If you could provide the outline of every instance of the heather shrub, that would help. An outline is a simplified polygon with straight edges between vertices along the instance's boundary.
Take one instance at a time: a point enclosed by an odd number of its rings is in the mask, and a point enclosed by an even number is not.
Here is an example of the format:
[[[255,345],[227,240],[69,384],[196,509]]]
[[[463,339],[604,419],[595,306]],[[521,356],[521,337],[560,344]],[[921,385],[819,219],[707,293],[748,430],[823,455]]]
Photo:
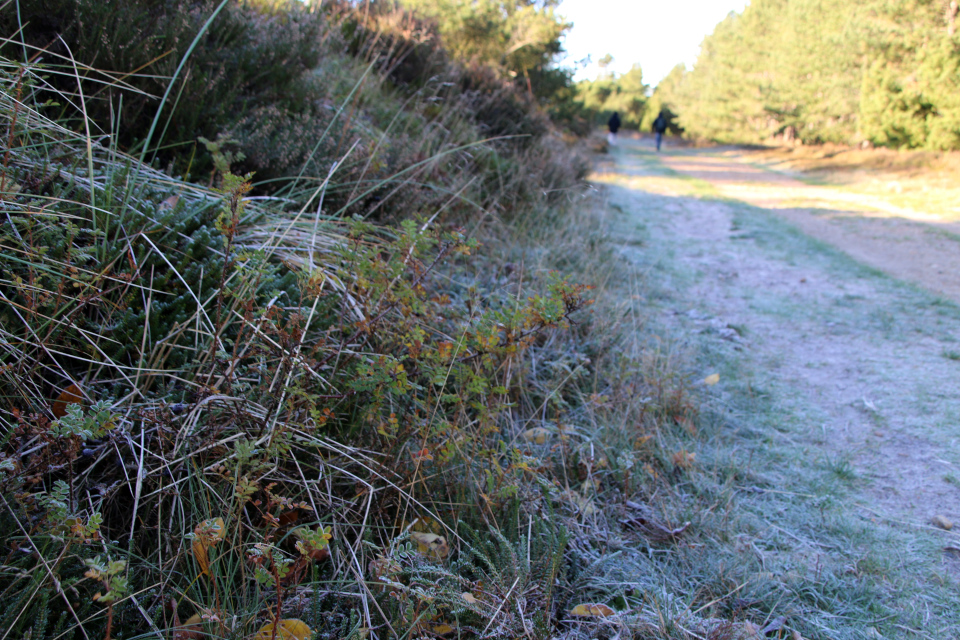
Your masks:
[[[61,115],[79,126],[85,119],[101,130],[121,132],[114,142],[122,149],[136,150],[153,126],[155,139],[146,155],[175,175],[209,182],[214,169],[198,138],[224,135],[236,141],[243,158],[234,167],[239,173],[254,172],[254,192],[307,200],[326,175],[324,210],[333,216],[354,215],[400,218],[416,212],[443,209],[445,218],[460,219],[493,209],[511,217],[517,207],[534,205],[553,190],[535,189],[547,164],[526,162],[531,149],[542,149],[551,128],[548,118],[517,83],[505,81],[490,66],[457,64],[441,47],[432,24],[388,4],[376,4],[360,9],[346,3],[328,3],[321,7],[296,3],[229,2],[201,35],[163,105],[156,102],[216,4],[142,3],[128,11],[124,3],[57,3],[27,0],[20,5],[27,47],[44,47],[60,32],[69,49],[61,43],[41,54],[59,63],[71,56],[98,71],[83,83],[87,101],[85,115],[63,103]],[[74,92],[76,79],[67,67],[38,90]],[[481,170],[486,186],[471,177],[494,156],[499,174],[494,183]],[[552,171],[564,172],[565,156],[558,156]],[[11,15],[0,26],[17,31]],[[16,47],[10,42],[2,50],[13,56]]]
[[[352,545],[363,544],[364,570],[399,595],[377,590],[377,622],[415,628],[450,623],[452,611],[463,610],[465,624],[480,624],[496,614],[488,600],[471,604],[455,594],[499,569],[468,554],[450,570],[428,561],[449,553],[445,527],[477,516],[463,507],[483,498],[491,514],[507,515],[525,501],[548,501],[549,491],[518,494],[519,481],[533,470],[509,444],[517,430],[511,400],[520,396],[524,353],[547,343],[586,305],[586,288],[553,274],[514,282],[527,293],[522,303],[504,287],[479,290],[460,276],[478,245],[457,229],[427,219],[407,220],[392,229],[354,219],[344,224],[277,208],[266,210],[247,198],[250,177],[231,174],[229,140],[204,141],[216,167],[215,190],[176,181],[109,148],[93,147],[95,184],[85,180],[81,163],[54,169],[51,190],[68,181],[75,190],[58,193],[47,229],[22,222],[46,194],[35,176],[57,162],[36,152],[55,148],[82,159],[82,139],[7,101],[3,114],[16,115],[23,132],[5,168],[4,202],[16,212],[3,240],[25,271],[3,289],[4,341],[23,345],[18,353],[5,352],[0,383],[12,411],[3,415],[2,531],[33,551],[11,560],[18,571],[2,588],[41,590],[49,566],[74,599],[22,597],[0,611],[3,626],[18,633],[108,636],[184,627],[224,637],[247,636],[295,611],[317,629],[355,600],[350,595],[314,602],[311,615],[296,595],[303,583],[354,581],[338,569]],[[559,538],[515,573],[536,589],[558,571],[564,541]],[[378,523],[368,529],[362,512],[295,479],[303,475],[328,478],[332,495],[347,496],[359,482]],[[53,246],[52,254],[31,243],[17,255],[16,232]],[[29,82],[8,76],[6,88],[19,84],[29,96]],[[31,297],[59,296],[58,305],[31,302]],[[439,571],[430,596],[420,582]],[[49,240],[63,223],[68,241]],[[24,536],[19,524],[36,522],[36,532]],[[136,482],[127,478],[127,464],[137,465]],[[511,616],[500,623],[514,629],[521,622]],[[552,601],[526,591],[530,603]],[[63,218],[79,221],[74,237]],[[106,324],[111,313],[121,319],[114,330]],[[103,346],[122,337],[113,355]],[[502,538],[503,550],[523,542]],[[149,280],[134,270],[150,267]],[[170,295],[174,304],[153,303]]]
[[[489,550],[517,555],[526,534],[517,526],[486,548],[458,529],[553,506],[557,498],[545,472],[513,445],[540,405],[579,407],[576,397],[559,404],[547,388],[527,392],[531,352],[568,364],[553,347],[589,303],[588,288],[547,270],[506,275],[470,233],[505,219],[555,220],[586,165],[566,159],[564,143],[530,101],[481,69],[464,71],[426,39],[405,54],[402,13],[351,54],[344,34],[360,14],[347,4],[318,8],[284,3],[229,3],[201,35],[215,5],[168,2],[136,5],[24,2],[21,14],[31,17],[22,42],[5,46],[0,57],[0,128],[5,133],[0,198],[8,217],[0,222],[0,397],[0,532],[14,549],[0,592],[25,594],[0,607],[0,627],[32,637],[248,636],[297,616],[317,632],[344,637],[381,625],[432,633],[458,621],[477,632],[497,617],[497,596],[545,609],[544,630],[564,605],[545,585],[559,572],[566,539],[552,523],[533,530],[549,543],[503,573]],[[13,61],[58,30],[70,46],[40,54],[45,67]],[[164,103],[157,100],[198,33],[201,37]],[[523,621],[511,614],[498,621],[506,633],[523,633]],[[437,563],[452,546],[464,552],[455,565]],[[77,81],[69,55],[92,70]],[[155,123],[154,135],[141,163],[144,140]],[[83,91],[86,113],[70,98]]]
[[[72,60],[96,71],[89,78],[87,115],[105,131],[111,131],[110,122],[118,124],[117,144],[128,149],[143,143],[157,110],[157,96],[161,96],[193,41],[219,3],[157,0],[133,3],[116,0],[20,0],[17,12],[3,12],[0,24],[3,33],[17,33],[19,19],[25,26],[22,35],[26,53],[18,43],[6,42],[0,51],[10,58],[34,57],[57,65]],[[161,159],[179,158],[179,145],[193,145],[199,135],[213,138],[249,110],[269,104],[295,111],[308,109],[314,97],[302,81],[306,73],[319,63],[321,49],[316,45],[322,36],[322,17],[315,7],[292,1],[268,4],[255,2],[229,3],[223,8],[192,51],[158,120],[163,125]],[[75,77],[65,72],[49,79],[53,89],[70,92],[76,91]],[[160,145],[159,137],[152,142],[150,158]],[[63,115],[72,119],[80,115],[66,110]]]
[[[6,396],[27,402],[21,409],[43,410],[33,403],[50,392],[87,377],[93,363],[110,363],[125,367],[158,366],[181,370],[196,354],[171,348],[185,333],[210,330],[196,322],[205,301],[231,287],[230,278],[239,260],[249,265],[257,262],[232,241],[240,223],[229,218],[239,212],[225,212],[218,195],[170,180],[113,149],[97,147],[89,165],[84,162],[83,140],[45,119],[38,111],[13,104],[5,92],[1,120],[17,144],[7,150],[3,170],[5,217],[0,226],[0,268],[7,276],[0,284],[4,304],[0,316],[7,339],[31,348],[1,356],[12,369]],[[246,296],[257,301],[269,296],[288,303],[297,299],[297,282],[294,274],[263,263],[258,268],[257,278],[236,287]],[[22,100],[30,101],[34,79],[22,72],[2,77],[7,89],[16,87]],[[244,214],[243,224],[253,224],[263,213],[252,208]]]

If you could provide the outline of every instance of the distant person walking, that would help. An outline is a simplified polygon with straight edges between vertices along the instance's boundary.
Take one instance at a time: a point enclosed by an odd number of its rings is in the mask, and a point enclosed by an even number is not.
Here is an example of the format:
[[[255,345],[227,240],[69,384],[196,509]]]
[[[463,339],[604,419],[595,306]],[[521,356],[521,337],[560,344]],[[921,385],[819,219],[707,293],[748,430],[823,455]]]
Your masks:
[[[668,126],[668,120],[664,112],[662,110],[652,124],[652,129],[656,135],[656,148],[659,153],[661,149],[663,134],[666,130]]]
[[[611,116],[608,122],[609,133],[608,136],[609,145],[616,146],[617,142],[617,133],[621,125],[621,121],[618,112],[614,112]]]

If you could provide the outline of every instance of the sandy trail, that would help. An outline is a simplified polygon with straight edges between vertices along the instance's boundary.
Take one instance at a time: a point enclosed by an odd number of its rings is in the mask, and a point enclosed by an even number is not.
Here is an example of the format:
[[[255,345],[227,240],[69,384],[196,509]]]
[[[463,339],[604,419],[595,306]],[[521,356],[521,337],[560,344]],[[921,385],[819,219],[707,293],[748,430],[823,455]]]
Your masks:
[[[960,223],[935,215],[894,206],[879,196],[845,192],[837,188],[810,185],[791,177],[752,165],[750,152],[731,149],[720,151],[684,150],[661,155],[664,165],[681,174],[706,181],[723,196],[772,210],[808,235],[836,246],[857,260],[898,278],[912,282],[956,302],[960,302],[960,237]]]
[[[934,223],[893,217],[849,198],[843,209],[835,195],[784,176],[744,164],[735,154],[686,150],[654,154],[648,141],[623,141],[613,154],[613,163],[598,171],[595,181],[607,184],[611,203],[624,212],[622,253],[628,258],[649,268],[666,263],[665,273],[688,274],[668,278],[670,311],[690,330],[699,332],[742,352],[751,363],[751,375],[758,386],[774,385],[786,399],[783,411],[794,418],[780,433],[805,452],[796,463],[850,465],[862,492],[861,508],[868,512],[926,527],[933,516],[942,515],[960,524],[960,311],[930,295],[874,273],[795,234],[772,218],[784,219],[802,231],[896,277],[916,282],[939,294],[960,300],[960,250],[955,240],[935,232]],[[663,169],[663,165],[678,173],[707,181],[731,201],[689,196],[690,184]]]

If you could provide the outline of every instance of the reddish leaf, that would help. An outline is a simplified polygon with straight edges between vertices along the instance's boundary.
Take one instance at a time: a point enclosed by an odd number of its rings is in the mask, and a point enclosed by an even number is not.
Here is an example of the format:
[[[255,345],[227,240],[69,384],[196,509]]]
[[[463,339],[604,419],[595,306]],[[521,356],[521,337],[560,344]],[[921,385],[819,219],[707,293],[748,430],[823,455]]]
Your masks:
[[[61,392],[52,407],[52,412],[57,419],[61,418],[65,416],[67,412],[67,406],[71,404],[80,404],[84,401],[81,389],[75,384],[71,384]]]

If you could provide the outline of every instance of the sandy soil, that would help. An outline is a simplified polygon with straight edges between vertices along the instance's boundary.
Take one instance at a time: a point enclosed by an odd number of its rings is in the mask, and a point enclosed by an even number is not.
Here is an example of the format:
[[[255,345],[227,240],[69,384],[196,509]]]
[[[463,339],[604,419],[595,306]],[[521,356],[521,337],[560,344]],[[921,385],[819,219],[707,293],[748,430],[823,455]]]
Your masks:
[[[708,182],[723,196],[772,210],[811,236],[836,246],[857,260],[894,276],[920,285],[933,292],[960,303],[960,237],[960,223],[941,216],[896,206],[886,201],[882,194],[872,195],[846,192],[838,188],[809,185],[793,177],[752,165],[753,156],[748,150],[684,150],[665,154],[661,158],[665,165],[682,174]]]
[[[806,422],[798,431],[784,433],[808,453],[797,464],[850,463],[862,490],[861,506],[867,513],[927,527],[934,516],[946,516],[960,527],[960,413],[960,312],[933,296],[872,273],[803,239],[788,250],[773,248],[736,224],[737,216],[776,216],[861,262],[960,302],[960,245],[943,231],[960,231],[948,223],[924,219],[922,212],[892,211],[878,199],[861,199],[748,165],[744,154],[732,151],[677,149],[655,156],[648,141],[624,140],[612,155],[613,162],[594,177],[609,186],[610,202],[644,226],[646,248],[624,231],[623,254],[647,265],[656,251],[676,269],[696,275],[670,284],[672,311],[691,328],[732,344],[753,362],[757,381],[772,380],[790,398],[788,410]],[[684,195],[682,180],[663,170],[659,163],[682,175],[705,180],[728,200]]]

